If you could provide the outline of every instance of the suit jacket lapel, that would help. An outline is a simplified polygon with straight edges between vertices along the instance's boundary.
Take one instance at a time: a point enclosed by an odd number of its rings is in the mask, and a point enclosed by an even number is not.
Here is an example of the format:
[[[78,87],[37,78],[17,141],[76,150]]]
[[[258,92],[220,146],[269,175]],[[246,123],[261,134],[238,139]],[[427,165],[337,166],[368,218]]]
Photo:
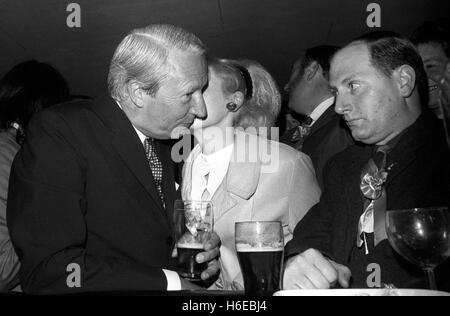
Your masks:
[[[153,200],[154,204],[158,206],[160,212],[165,213],[156,189],[151,171],[146,158],[144,148],[130,121],[128,119],[125,114],[109,96],[101,99],[94,108],[94,110],[110,129],[111,133],[111,143],[114,150],[120,158],[122,162],[144,188],[148,194]],[[135,187],[130,184],[129,189],[134,196]]]
[[[426,127],[428,118],[423,113],[414,124],[405,131],[403,135],[399,136],[400,138],[397,144],[387,156],[387,166],[391,168],[386,183],[386,187],[388,187],[389,183],[394,179],[414,161],[417,157],[416,152],[425,145],[428,138],[433,137],[431,131]]]
[[[171,226],[173,225],[172,216],[173,218],[174,204],[174,200],[181,199],[180,192],[176,191],[174,182],[176,169],[178,167],[172,159],[171,153],[172,145],[172,141],[158,141],[158,147],[163,166],[163,189],[165,200],[165,214],[169,224]]]
[[[240,199],[247,200],[251,198],[256,191],[259,182],[261,166],[260,162],[237,162],[233,158],[229,165],[227,175],[219,188],[213,198],[221,207],[222,210],[220,214],[217,214],[217,221],[236,206]],[[236,143],[235,145],[232,157],[236,157]]]
[[[211,201],[213,204],[215,210],[214,215],[214,222],[216,223],[220,221],[223,217],[223,216],[231,210],[238,204],[238,199],[229,192],[226,189],[225,181],[223,181],[212,198]]]
[[[334,105],[333,105],[331,106],[330,106],[314,124],[311,129],[311,130],[310,134],[306,137],[306,139],[308,138],[319,130],[323,127],[329,122],[333,119],[333,117],[338,115],[334,110]]]

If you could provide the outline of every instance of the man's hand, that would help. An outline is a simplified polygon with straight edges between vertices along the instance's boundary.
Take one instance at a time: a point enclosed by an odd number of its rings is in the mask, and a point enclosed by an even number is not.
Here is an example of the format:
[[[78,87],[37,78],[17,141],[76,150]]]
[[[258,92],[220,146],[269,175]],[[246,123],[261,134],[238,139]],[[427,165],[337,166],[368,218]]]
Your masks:
[[[204,244],[204,249],[205,251],[201,253],[196,256],[196,262],[201,263],[208,262],[208,268],[202,272],[201,276],[202,280],[207,280],[212,277],[218,274],[220,270],[220,266],[218,260],[219,255],[221,251],[219,251],[221,243],[219,236],[213,232],[208,240]]]
[[[218,274],[220,270],[220,267],[218,259],[219,258],[220,250],[219,252],[221,242],[219,236],[213,232],[210,237],[203,245],[204,252],[199,253],[196,258],[197,262],[200,263],[208,262],[208,268],[202,272],[202,277],[201,275],[202,280],[207,280],[212,277]]]
[[[220,269],[220,265],[219,264],[218,259],[220,252],[220,248],[221,242],[219,236],[213,232],[208,240],[204,244],[204,252],[199,253],[196,257],[196,262],[201,263],[208,262],[208,268],[204,271],[203,271],[201,275],[201,279],[205,281],[215,276],[219,273]],[[176,258],[178,254],[177,252],[177,248],[175,247],[172,253],[172,258]]]
[[[326,258],[318,251],[314,249],[310,249],[288,260],[285,270],[283,287],[285,290],[300,289],[328,289],[335,286],[338,282],[343,288],[348,288],[351,275],[350,270],[346,267]]]

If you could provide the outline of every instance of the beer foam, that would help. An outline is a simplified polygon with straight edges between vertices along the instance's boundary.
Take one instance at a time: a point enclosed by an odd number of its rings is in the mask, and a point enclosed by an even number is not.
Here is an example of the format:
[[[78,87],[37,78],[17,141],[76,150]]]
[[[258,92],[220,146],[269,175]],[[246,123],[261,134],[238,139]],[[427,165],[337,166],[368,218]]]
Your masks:
[[[177,247],[179,248],[190,249],[202,249],[204,248],[203,244],[197,243],[177,243]]]
[[[272,252],[283,251],[283,247],[281,246],[268,246],[256,247],[249,244],[236,244],[236,248],[237,252]]]

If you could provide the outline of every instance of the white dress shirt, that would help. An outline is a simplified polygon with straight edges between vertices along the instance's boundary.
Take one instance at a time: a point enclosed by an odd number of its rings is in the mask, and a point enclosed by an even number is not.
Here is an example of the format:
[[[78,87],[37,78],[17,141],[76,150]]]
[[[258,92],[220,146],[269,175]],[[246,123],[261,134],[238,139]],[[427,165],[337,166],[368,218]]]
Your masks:
[[[205,155],[201,153],[194,159],[192,170],[192,181],[191,200],[201,200],[204,192],[206,188],[212,198],[213,196],[222,182],[226,175],[233,151],[234,145],[232,144],[209,155]],[[197,145],[192,152],[201,151],[200,145]]]
[[[167,291],[177,291],[181,290],[181,281],[179,276],[177,272],[169,270],[163,269],[162,270],[166,276],[167,282]],[[147,137],[133,125],[133,127],[135,130],[143,146],[145,141]],[[121,109],[122,109],[121,105],[117,102],[117,103]]]
[[[325,113],[328,108],[334,104],[336,98],[332,97],[328,99],[327,99],[318,105],[309,116],[313,121],[312,122],[309,126],[313,126],[316,121]]]

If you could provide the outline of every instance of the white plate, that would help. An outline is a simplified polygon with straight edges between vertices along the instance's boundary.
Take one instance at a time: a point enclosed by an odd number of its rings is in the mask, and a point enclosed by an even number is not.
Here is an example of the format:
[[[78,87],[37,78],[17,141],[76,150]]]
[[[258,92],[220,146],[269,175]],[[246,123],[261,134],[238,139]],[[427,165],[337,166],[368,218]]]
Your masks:
[[[333,289],[329,290],[291,290],[279,291],[274,294],[274,296],[450,296],[450,293],[435,291],[426,290],[406,289]]]

